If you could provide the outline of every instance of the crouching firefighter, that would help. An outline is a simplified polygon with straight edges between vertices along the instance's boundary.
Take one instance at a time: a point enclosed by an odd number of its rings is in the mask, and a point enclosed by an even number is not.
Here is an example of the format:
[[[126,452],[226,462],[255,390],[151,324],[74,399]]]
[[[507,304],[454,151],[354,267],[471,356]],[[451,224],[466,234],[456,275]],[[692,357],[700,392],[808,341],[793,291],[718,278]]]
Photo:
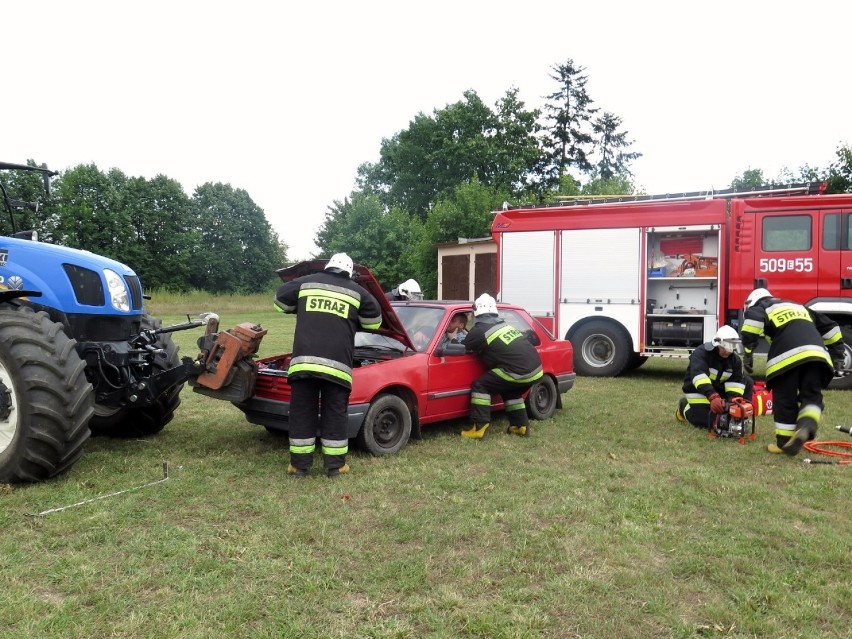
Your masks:
[[[768,452],[796,455],[806,442],[815,438],[823,408],[822,390],[828,385],[836,373],[843,374],[845,349],[840,329],[836,323],[826,316],[793,302],[776,298],[766,288],[752,290],[745,302],[744,321],[741,332],[744,349],[744,363],[747,371],[753,367],[753,352],[762,334],[770,344],[766,364],[766,387],[772,389],[776,443],[768,446]]]
[[[543,376],[541,359],[533,344],[517,329],[499,317],[495,299],[487,294],[483,294],[473,303],[473,311],[476,321],[464,340],[467,352],[477,353],[487,370],[471,384],[471,414],[472,426],[460,433],[464,438],[481,439],[490,425],[491,394],[498,394],[502,397],[509,424],[507,432],[524,437],[530,436],[529,420],[523,396],[524,392]]]
[[[751,403],[754,384],[752,378],[744,374],[743,363],[737,353],[742,351],[742,343],[736,329],[724,324],[718,330],[712,340],[695,349],[690,357],[682,388],[685,396],[680,399],[676,414],[678,421],[687,421],[698,428],[710,428],[715,415],[723,414],[726,409],[726,401],[740,396]]]

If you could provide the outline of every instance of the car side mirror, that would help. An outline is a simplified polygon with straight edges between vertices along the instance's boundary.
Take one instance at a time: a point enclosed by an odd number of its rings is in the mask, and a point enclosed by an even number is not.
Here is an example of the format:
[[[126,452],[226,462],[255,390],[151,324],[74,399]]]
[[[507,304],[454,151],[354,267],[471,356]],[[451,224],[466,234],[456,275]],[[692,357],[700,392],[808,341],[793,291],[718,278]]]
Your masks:
[[[448,343],[436,349],[435,354],[437,356],[454,356],[463,355],[467,352],[464,343]]]

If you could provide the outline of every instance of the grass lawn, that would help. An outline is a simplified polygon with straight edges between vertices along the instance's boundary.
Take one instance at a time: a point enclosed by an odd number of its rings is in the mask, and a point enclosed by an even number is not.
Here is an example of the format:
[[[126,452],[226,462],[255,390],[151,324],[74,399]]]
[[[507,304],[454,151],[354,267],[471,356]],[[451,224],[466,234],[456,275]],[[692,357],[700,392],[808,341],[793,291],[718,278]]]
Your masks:
[[[459,438],[462,421],[424,427],[424,436],[393,456],[375,458],[354,450],[350,455],[351,475],[332,481],[318,475],[303,481],[287,480],[287,440],[250,425],[233,406],[185,391],[175,418],[160,435],[144,440],[91,439],[82,459],[64,476],[39,485],[0,487],[0,637],[90,637],[449,638],[842,637],[852,637],[852,518],[849,513],[852,466],[806,465],[801,459],[769,455],[764,449],[774,438],[771,416],[758,418],[758,442],[712,441],[701,431],[673,420],[686,360],[651,361],[624,379],[580,378],[553,419],[537,423],[529,440],[504,434],[507,421],[500,414],[482,442]],[[294,319],[272,311],[271,297],[178,301],[150,307],[168,323],[183,321],[182,311],[220,310],[223,328],[254,320],[270,330],[261,349],[263,356],[289,349]],[[851,440],[832,427],[852,422],[852,392],[830,391],[819,439]],[[157,481],[167,459],[171,470],[169,480],[43,516],[30,515]],[[194,354],[198,329],[174,335],[184,354]]]

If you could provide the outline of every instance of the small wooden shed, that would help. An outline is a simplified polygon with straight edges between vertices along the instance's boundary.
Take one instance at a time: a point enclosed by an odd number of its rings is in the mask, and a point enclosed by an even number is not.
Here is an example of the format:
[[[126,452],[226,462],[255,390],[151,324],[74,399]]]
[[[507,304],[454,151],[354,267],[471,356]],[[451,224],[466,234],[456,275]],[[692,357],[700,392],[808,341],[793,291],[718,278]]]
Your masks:
[[[483,293],[496,294],[497,250],[496,244],[489,236],[487,238],[459,238],[457,242],[437,245],[438,257],[438,275],[437,298],[449,300],[473,300]]]

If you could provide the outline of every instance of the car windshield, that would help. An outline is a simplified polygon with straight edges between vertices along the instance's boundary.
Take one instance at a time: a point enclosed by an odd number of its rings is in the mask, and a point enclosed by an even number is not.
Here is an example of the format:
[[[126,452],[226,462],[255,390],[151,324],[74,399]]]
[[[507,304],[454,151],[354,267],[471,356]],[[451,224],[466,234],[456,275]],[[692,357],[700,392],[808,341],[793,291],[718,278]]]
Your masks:
[[[395,305],[394,309],[416,348],[419,352],[423,352],[432,340],[446,313],[443,308],[427,307],[406,304],[404,305]]]

